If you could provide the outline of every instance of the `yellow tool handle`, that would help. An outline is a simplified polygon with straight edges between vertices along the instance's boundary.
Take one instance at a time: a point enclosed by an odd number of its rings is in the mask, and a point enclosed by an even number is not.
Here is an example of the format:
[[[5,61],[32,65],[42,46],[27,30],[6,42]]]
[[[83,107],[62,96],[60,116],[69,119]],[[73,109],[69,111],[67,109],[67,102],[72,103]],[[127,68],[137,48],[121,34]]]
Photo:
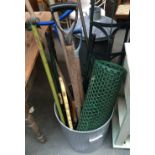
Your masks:
[[[62,95],[64,103],[66,113],[67,117],[67,121],[68,121],[69,128],[73,129],[73,126],[70,112],[69,105],[69,104],[66,91],[63,80],[60,76],[59,78],[60,86],[61,87]]]
[[[65,120],[61,109],[60,103],[58,98],[58,94],[57,94],[55,86],[50,70],[46,57],[44,49],[40,38],[39,33],[36,26],[35,25],[31,25],[32,27],[32,31],[34,35],[35,40],[38,46],[40,53],[40,54],[44,68],[48,79],[51,90],[56,104],[57,108],[60,118],[60,120],[61,120],[63,124],[65,124]],[[31,15],[31,19],[33,16],[35,19],[35,15],[31,6],[30,2],[27,0],[25,2],[27,9]]]

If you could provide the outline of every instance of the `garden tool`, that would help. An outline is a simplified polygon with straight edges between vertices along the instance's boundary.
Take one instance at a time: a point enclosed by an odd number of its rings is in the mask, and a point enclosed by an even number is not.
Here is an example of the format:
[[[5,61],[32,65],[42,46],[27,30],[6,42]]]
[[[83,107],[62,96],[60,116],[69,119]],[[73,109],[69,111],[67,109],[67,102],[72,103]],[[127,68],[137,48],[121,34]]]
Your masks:
[[[46,31],[46,38],[48,38],[48,45],[50,49],[52,52],[50,52],[52,63],[53,65],[52,66],[55,74],[53,75],[56,77],[55,80],[57,84],[58,89],[61,86],[58,83],[58,76],[55,75],[58,75],[56,70],[55,67],[55,60],[53,58],[55,57],[56,59],[56,55],[52,54],[56,52],[54,52],[55,50],[52,40],[51,40],[49,35]],[[36,22],[36,25],[39,26],[51,26],[55,28],[53,29],[57,36],[58,36],[58,32],[55,25],[55,21],[51,20],[49,21],[42,21]],[[75,34],[79,33],[81,37],[80,36],[80,41],[79,45],[75,51],[76,56],[79,57],[79,52],[82,42],[82,31],[81,29],[77,29],[73,31],[73,34]],[[66,12],[61,15],[60,14],[59,20],[62,20],[66,18],[73,10],[67,10]],[[72,105],[72,109],[73,107],[72,111],[73,119],[75,124],[77,123],[77,119],[75,118],[75,114],[73,108],[74,110],[74,105]],[[71,102],[74,102],[71,96],[71,94],[69,90],[67,85],[66,84],[67,91],[67,95],[68,93]],[[49,41],[50,39],[50,43]],[[60,92],[60,89],[59,90]]]
[[[81,104],[83,101],[84,96],[83,91],[82,79],[81,74],[80,61],[78,56],[77,55],[73,45],[72,34],[73,36],[73,31],[75,27],[78,16],[77,7],[77,3],[63,3],[59,4],[51,5],[50,8],[53,18],[53,19],[56,23],[56,27],[60,30],[63,35],[66,46],[66,51],[67,53],[65,54],[67,58],[66,61],[67,66],[69,73],[69,75],[71,82],[74,96],[75,104],[77,111],[77,113],[79,118],[81,108]],[[61,27],[60,23],[59,23],[57,18],[55,18],[54,14],[55,12],[64,10],[67,9],[71,9],[76,11],[76,20],[74,21],[69,29],[65,30]],[[60,40],[62,39],[59,36]]]
[[[71,75],[70,72],[70,65],[68,59],[67,50],[65,44],[65,42],[62,32],[58,29],[57,28],[59,40],[61,44],[63,53],[65,60],[67,68],[67,72],[69,76]],[[59,20],[57,19],[59,19],[58,14],[56,11],[53,15],[57,20],[57,24],[58,22],[60,24]],[[49,6],[55,4],[54,0],[48,0]],[[73,102],[72,100],[72,103],[75,103],[72,107],[77,107],[75,108],[78,109],[78,105],[76,104],[77,102],[75,100],[75,98]],[[79,110],[75,110],[77,111]]]
[[[50,36],[50,34],[46,32],[46,35],[45,33],[47,40],[50,51],[50,53],[52,64],[52,66],[54,73],[55,80],[57,84],[57,87],[60,93],[60,90],[62,94],[61,96],[62,96],[66,114],[69,127],[69,128],[73,129],[73,125],[70,113],[68,97],[67,96],[68,93],[69,97],[71,102],[72,100],[72,98],[70,92],[66,83],[64,79],[63,75],[59,66],[56,59],[56,55],[54,53],[56,52],[54,52],[55,50],[53,42],[50,37],[49,34]],[[77,122],[76,115],[72,109],[72,115],[75,126]],[[76,54],[77,52],[77,56],[79,51],[79,50],[81,46],[82,41],[82,37],[80,43],[78,47],[75,51]],[[74,30],[74,34],[80,33],[82,36],[82,30]],[[59,87],[61,87],[61,90],[60,89]],[[59,80],[59,84],[58,82]]]
[[[47,42],[50,55],[51,63],[51,69],[53,74],[53,78],[58,94],[61,105],[63,105],[63,101],[61,91],[60,85],[58,77],[58,73],[56,63],[55,63],[57,59],[56,54],[56,52],[54,46],[53,40],[52,40],[50,32],[45,32],[45,35]]]
[[[31,24],[33,35],[34,33],[34,37],[38,46],[40,53],[40,54],[44,68],[48,79],[52,94],[54,98],[55,102],[58,112],[60,118],[63,124],[65,124],[65,121],[62,111],[59,100],[56,89],[53,78],[51,74],[51,73],[46,57],[45,53],[40,37],[39,33],[37,29],[36,25],[34,25],[33,23]],[[36,18],[31,5],[29,1],[30,0],[26,0],[25,2],[27,9],[29,12],[31,16],[31,20],[34,20],[36,23]]]
[[[36,22],[36,25],[41,26],[45,26],[50,25],[48,26],[52,25],[51,26],[55,25],[55,21],[51,20],[49,21],[40,21]],[[72,14],[73,10],[69,10],[65,11],[61,16],[60,14],[59,19],[60,21],[63,20],[70,15],[71,12]]]

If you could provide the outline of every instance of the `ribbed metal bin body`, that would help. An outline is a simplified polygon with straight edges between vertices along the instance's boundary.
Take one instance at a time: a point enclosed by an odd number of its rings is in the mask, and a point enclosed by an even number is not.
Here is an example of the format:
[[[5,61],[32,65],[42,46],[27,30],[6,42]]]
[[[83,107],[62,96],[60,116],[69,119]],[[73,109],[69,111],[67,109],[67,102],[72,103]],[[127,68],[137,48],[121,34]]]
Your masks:
[[[89,153],[94,151],[103,145],[104,140],[106,135],[107,134],[110,122],[113,113],[112,112],[111,116],[107,122],[99,128],[95,130],[87,131],[80,131],[72,130],[65,126],[60,120],[57,114],[56,106],[54,104],[54,112],[57,119],[60,125],[64,135],[66,138],[66,139],[70,145],[75,151],[80,152]]]

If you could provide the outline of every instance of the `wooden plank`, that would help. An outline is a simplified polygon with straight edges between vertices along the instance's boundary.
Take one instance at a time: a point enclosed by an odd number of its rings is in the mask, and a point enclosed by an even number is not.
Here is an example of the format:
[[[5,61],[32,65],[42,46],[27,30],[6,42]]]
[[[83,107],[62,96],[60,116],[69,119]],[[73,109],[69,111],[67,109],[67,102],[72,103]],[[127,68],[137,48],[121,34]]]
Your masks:
[[[124,19],[128,17],[130,9],[130,4],[122,4],[118,5],[115,16],[117,17],[115,18],[119,18],[122,19],[120,18]]]
[[[74,50],[73,46],[66,46],[67,52],[69,63],[71,67],[70,68],[70,78],[72,85],[74,97],[75,104],[77,112],[78,118],[80,117],[80,112],[82,104],[82,102],[80,101],[82,101],[84,97],[82,88],[82,85],[79,83],[82,82],[82,78],[79,76],[81,76],[79,66],[80,68],[79,64],[77,64],[78,59],[77,61],[74,54]]]
[[[34,66],[37,58],[39,54],[37,45],[34,38],[32,32],[30,31],[26,31],[25,29],[25,86],[26,86],[29,79]],[[35,12],[35,14],[40,20],[45,21],[50,20],[51,18],[51,13],[47,11],[43,11],[45,12]],[[30,18],[30,15],[27,11],[25,14],[25,21]],[[45,27],[42,27],[43,32],[45,32],[47,30],[47,26],[43,26]]]

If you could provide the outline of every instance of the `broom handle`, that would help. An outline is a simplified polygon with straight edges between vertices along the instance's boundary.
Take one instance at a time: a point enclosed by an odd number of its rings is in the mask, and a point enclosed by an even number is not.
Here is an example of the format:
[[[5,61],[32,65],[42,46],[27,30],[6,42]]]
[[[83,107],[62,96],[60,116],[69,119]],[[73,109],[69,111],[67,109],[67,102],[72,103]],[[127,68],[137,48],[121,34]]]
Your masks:
[[[45,52],[42,44],[41,41],[38,31],[35,25],[32,25],[32,30],[37,44],[39,49],[41,58],[43,63],[44,68],[49,82],[50,87],[52,91],[53,95],[57,108],[60,118],[63,124],[65,124],[65,122],[63,114],[61,109],[60,104],[56,90],[52,76],[50,70],[45,54]],[[29,12],[32,18],[35,18],[35,15],[32,8],[30,3],[29,0],[25,0],[25,2],[27,9]]]

